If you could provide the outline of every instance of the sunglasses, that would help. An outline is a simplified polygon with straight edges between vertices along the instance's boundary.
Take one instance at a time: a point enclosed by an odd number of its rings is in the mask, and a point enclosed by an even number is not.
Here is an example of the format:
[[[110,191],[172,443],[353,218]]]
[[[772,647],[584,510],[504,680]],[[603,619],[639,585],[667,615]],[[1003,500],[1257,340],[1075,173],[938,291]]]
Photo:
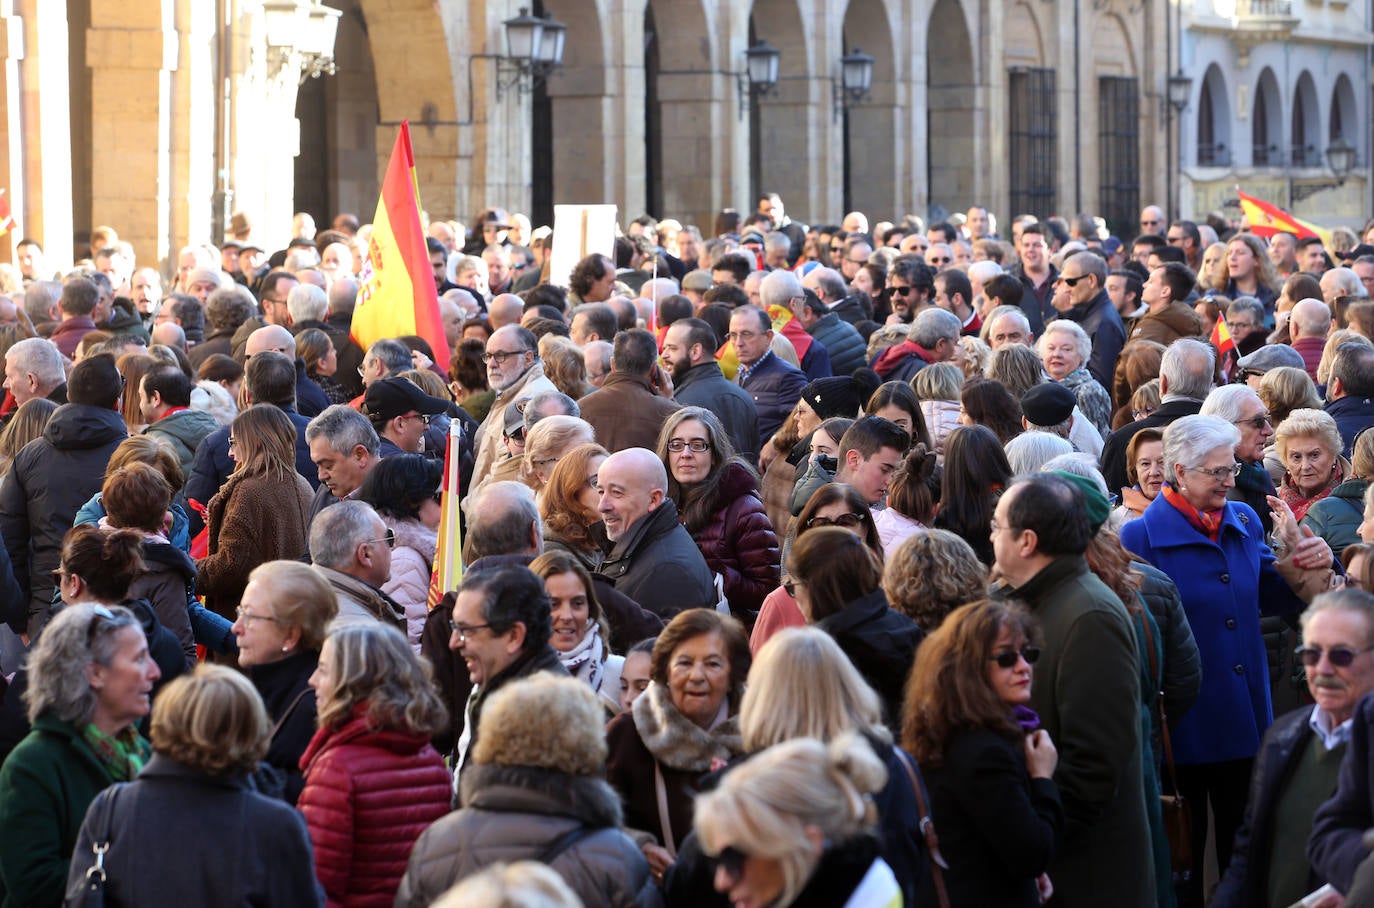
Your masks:
[[[994,654],[990,659],[1003,669],[1010,669],[1015,667],[1020,659],[1024,658],[1028,665],[1034,665],[1038,660],[1041,654],[1040,648],[1033,646],[1026,646],[1018,651],[1014,650],[1005,651]]]
[[[713,860],[717,868],[724,870],[731,880],[736,881],[742,878],[744,871],[744,866],[747,856],[735,846],[728,846],[720,851]]]
[[[787,579],[782,585],[784,590],[790,598],[797,599],[796,591],[798,587],[806,586],[806,582],[795,579]]]
[[[808,529],[820,527],[836,526],[848,529],[853,529],[859,527],[867,516],[859,513],[847,513],[840,515],[833,519],[822,516],[816,516],[809,519],[806,525]]]
[[[1071,288],[1076,287],[1078,283],[1088,278],[1090,275],[1081,275],[1072,277],[1065,276],[1061,274],[1059,277],[1059,281]]]
[[[1352,665],[1356,657],[1366,652],[1373,651],[1374,647],[1367,647],[1357,650],[1339,646],[1324,650],[1318,647],[1308,647],[1304,646],[1295,649],[1295,655],[1305,667],[1311,668],[1317,666],[1324,653],[1331,665],[1338,668],[1346,668]]]
[[[927,264],[948,264],[953,262],[953,257],[947,257],[933,256],[928,259]]]
[[[886,289],[891,293],[900,296],[906,296],[914,293],[916,288],[909,286],[891,286]]]
[[[1237,426],[1242,426],[1247,425],[1256,430],[1262,429],[1265,426],[1270,424],[1271,420],[1269,414],[1265,414],[1246,419],[1234,421],[1233,424]]]

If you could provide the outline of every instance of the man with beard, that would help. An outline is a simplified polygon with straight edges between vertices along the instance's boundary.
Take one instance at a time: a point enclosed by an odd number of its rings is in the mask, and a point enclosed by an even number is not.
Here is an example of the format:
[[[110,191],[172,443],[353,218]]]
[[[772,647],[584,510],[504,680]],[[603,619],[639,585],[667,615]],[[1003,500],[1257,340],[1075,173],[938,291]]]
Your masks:
[[[674,389],[673,400],[684,406],[698,406],[708,409],[718,417],[738,452],[752,463],[756,463],[759,450],[757,409],[751,396],[739,386],[725,378],[714,357],[718,342],[711,326],[702,319],[690,318],[677,320],[668,328],[662,347],[662,362],[670,374]]]
[[[557,391],[556,387],[546,376],[537,352],[537,339],[530,331],[517,325],[507,325],[498,329],[487,341],[485,355],[489,387],[497,393],[490,411],[477,431],[475,439],[476,461],[472,478],[473,488],[482,481],[494,467],[503,439],[506,407],[522,397],[530,397],[543,391]]]

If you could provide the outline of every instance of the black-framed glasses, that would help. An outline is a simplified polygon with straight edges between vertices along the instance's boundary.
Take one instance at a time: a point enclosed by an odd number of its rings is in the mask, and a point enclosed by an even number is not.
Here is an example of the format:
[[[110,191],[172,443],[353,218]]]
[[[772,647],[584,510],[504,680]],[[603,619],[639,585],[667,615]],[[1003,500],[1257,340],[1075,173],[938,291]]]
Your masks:
[[[713,859],[715,866],[725,872],[732,882],[740,880],[744,873],[744,867],[747,857],[745,853],[733,846],[726,846]]]
[[[790,598],[796,599],[797,588],[808,585],[803,581],[789,577],[782,585],[784,590]]]
[[[1294,653],[1304,666],[1310,668],[1317,666],[1324,653],[1332,666],[1339,668],[1346,668],[1352,665],[1354,661],[1359,655],[1374,650],[1374,647],[1366,647],[1357,650],[1342,646],[1338,646],[1327,649],[1316,647],[1301,646],[1295,649]]]
[[[891,293],[900,296],[906,296],[912,294],[917,288],[910,286],[904,286],[892,285],[885,288]]]
[[[1233,425],[1240,426],[1247,425],[1257,430],[1261,429],[1265,426],[1271,424],[1271,419],[1270,414],[1266,413],[1245,419],[1232,421]]]
[[[1193,472],[1211,477],[1214,481],[1221,482],[1225,481],[1228,477],[1233,478],[1238,476],[1244,466],[1238,462],[1228,467],[1221,467],[1210,469],[1206,469],[1199,467],[1184,468],[1189,472]]]
[[[470,625],[460,624],[450,618],[450,622],[451,631],[459,637],[460,641],[464,641],[476,631],[484,629],[489,629],[493,626],[489,623]]]
[[[953,256],[932,256],[927,259],[927,265],[942,264],[949,264],[953,262]]]
[[[396,537],[394,529],[387,528],[383,537],[373,539],[365,540],[366,543],[384,542],[388,548],[395,548]]]
[[[990,661],[994,661],[1000,668],[1007,669],[1014,668],[1020,659],[1024,659],[1028,665],[1034,665],[1038,660],[1041,654],[1040,648],[1033,646],[1026,646],[1018,650],[1009,650],[995,653],[990,657]]]
[[[866,514],[850,512],[850,513],[841,514],[832,519],[824,516],[815,516],[809,519],[806,525],[808,529],[822,527],[836,526],[848,529],[858,528],[867,518]]]
[[[484,352],[482,355],[482,361],[488,364],[495,360],[499,365],[503,365],[511,357],[516,357],[521,356],[532,351],[524,350],[517,351],[504,351]]]
[[[682,452],[685,449],[689,449],[695,453],[703,453],[711,450],[711,445],[708,441],[701,439],[695,439],[687,440],[674,438],[670,440],[666,446],[667,450],[674,453]]]
[[[1062,274],[1058,277],[1058,281],[1071,288],[1076,287],[1078,283],[1086,279],[1091,275],[1087,275],[1087,274],[1069,277]]]

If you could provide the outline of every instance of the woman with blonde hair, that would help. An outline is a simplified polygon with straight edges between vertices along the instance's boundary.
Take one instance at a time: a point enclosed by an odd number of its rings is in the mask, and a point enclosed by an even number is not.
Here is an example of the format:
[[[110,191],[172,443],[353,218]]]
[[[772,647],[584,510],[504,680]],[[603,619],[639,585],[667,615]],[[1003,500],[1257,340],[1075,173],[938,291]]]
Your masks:
[[[297,559],[306,551],[312,490],[295,468],[297,434],[295,425],[279,407],[259,403],[239,413],[230,426],[229,455],[235,462],[234,472],[207,505],[208,555],[196,561],[198,589],[206,595],[208,604],[223,617],[232,618],[254,567],[278,559]]]
[[[0,482],[8,471],[8,467],[18,453],[28,442],[41,437],[53,412],[57,409],[58,404],[46,398],[33,398],[19,406],[0,434]]]
[[[789,908],[902,905],[901,888],[890,866],[880,857],[878,839],[872,834],[879,820],[872,795],[881,790],[889,775],[882,763],[858,735],[846,732],[828,744],[807,737],[775,745],[726,775],[717,789],[699,796],[694,828],[706,854],[716,861],[715,887],[735,905]],[[861,888],[864,894],[860,902],[853,898]]]
[[[1322,410],[1303,408],[1294,411],[1275,429],[1275,450],[1285,470],[1277,494],[1292,510],[1296,520],[1301,521],[1315,502],[1326,498],[1350,476],[1351,466],[1342,455],[1343,442],[1334,418]]]
[[[1207,246],[1203,253],[1196,279],[1196,286],[1200,294],[1204,295],[1213,290],[1215,278],[1226,252],[1226,243],[1216,242]]]
[[[1312,379],[1304,369],[1290,365],[1267,370],[1262,377],[1257,392],[1262,402],[1268,411],[1270,424],[1275,427],[1280,426],[1294,410],[1301,409],[1322,410],[1323,404]],[[1276,487],[1282,479],[1285,468],[1276,452],[1276,437],[1271,437],[1264,450],[1264,464]]]
[[[1039,656],[1032,619],[1020,605],[981,600],[956,610],[920,647],[908,684],[902,743],[914,755],[928,778],[934,815],[939,818],[942,850],[950,866],[944,876],[952,905],[1039,906],[1052,890],[1045,873],[1057,849],[1065,817],[1053,776],[1058,759],[1054,745],[1029,706],[1033,667]]]
[[[521,469],[520,479],[540,496],[549,483],[554,469],[562,457],[578,446],[595,443],[595,431],[591,425],[578,417],[563,415],[552,415],[540,419],[527,433],[525,445],[525,455]]]
[[[1374,348],[1374,342],[1360,333],[1349,328],[1342,328],[1334,331],[1327,337],[1316,373],[1316,384],[1324,389],[1329,384],[1337,350],[1343,343],[1352,343]]]
[[[957,427],[960,404],[960,393],[964,380],[964,374],[960,368],[951,363],[934,363],[918,371],[910,382],[919,400],[925,423],[932,437],[936,454],[943,455],[945,442],[949,434]],[[997,353],[993,353],[989,368],[993,368],[992,363],[996,361]]]
[[[562,550],[574,555],[590,573],[598,570],[605,554],[599,543],[604,536],[600,525],[601,517],[597,509],[599,501],[597,474],[600,466],[610,454],[599,444],[581,444],[562,456],[553,467],[539,503],[546,550]]]
[[[255,689],[242,674],[221,666],[199,665],[194,673],[178,678],[161,691],[151,712],[152,758],[131,784],[98,795],[82,824],[68,878],[68,891],[82,884],[96,860],[94,846],[118,842],[103,857],[107,900],[118,905],[258,905],[285,908],[319,903],[309,839],[301,815],[285,803],[256,791],[249,779],[266,752],[272,726]],[[166,862],[168,853],[178,854],[176,862]]]
[[[946,530],[932,529],[911,536],[892,552],[884,565],[881,584],[890,607],[912,619],[927,634],[938,628],[949,613],[966,603],[986,596],[988,571],[969,544],[961,537]]]
[[[314,851],[316,873],[331,905],[389,904],[407,866],[412,844],[431,823],[450,811],[451,779],[442,759],[429,742],[432,735],[447,724],[447,712],[434,685],[428,662],[418,657],[400,632],[379,622],[338,626],[326,639],[309,683],[315,693],[319,728],[300,760],[306,781],[297,804],[307,823]]]

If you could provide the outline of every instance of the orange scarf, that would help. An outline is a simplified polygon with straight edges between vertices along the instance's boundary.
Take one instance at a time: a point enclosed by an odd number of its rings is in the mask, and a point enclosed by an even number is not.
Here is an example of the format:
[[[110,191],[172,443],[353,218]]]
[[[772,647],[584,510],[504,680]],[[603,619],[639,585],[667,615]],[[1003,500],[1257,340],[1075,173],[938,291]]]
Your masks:
[[[1177,492],[1166,482],[1161,489],[1161,493],[1167,502],[1182,514],[1190,525],[1214,542],[1218,541],[1224,510],[1204,512],[1197,509]]]

